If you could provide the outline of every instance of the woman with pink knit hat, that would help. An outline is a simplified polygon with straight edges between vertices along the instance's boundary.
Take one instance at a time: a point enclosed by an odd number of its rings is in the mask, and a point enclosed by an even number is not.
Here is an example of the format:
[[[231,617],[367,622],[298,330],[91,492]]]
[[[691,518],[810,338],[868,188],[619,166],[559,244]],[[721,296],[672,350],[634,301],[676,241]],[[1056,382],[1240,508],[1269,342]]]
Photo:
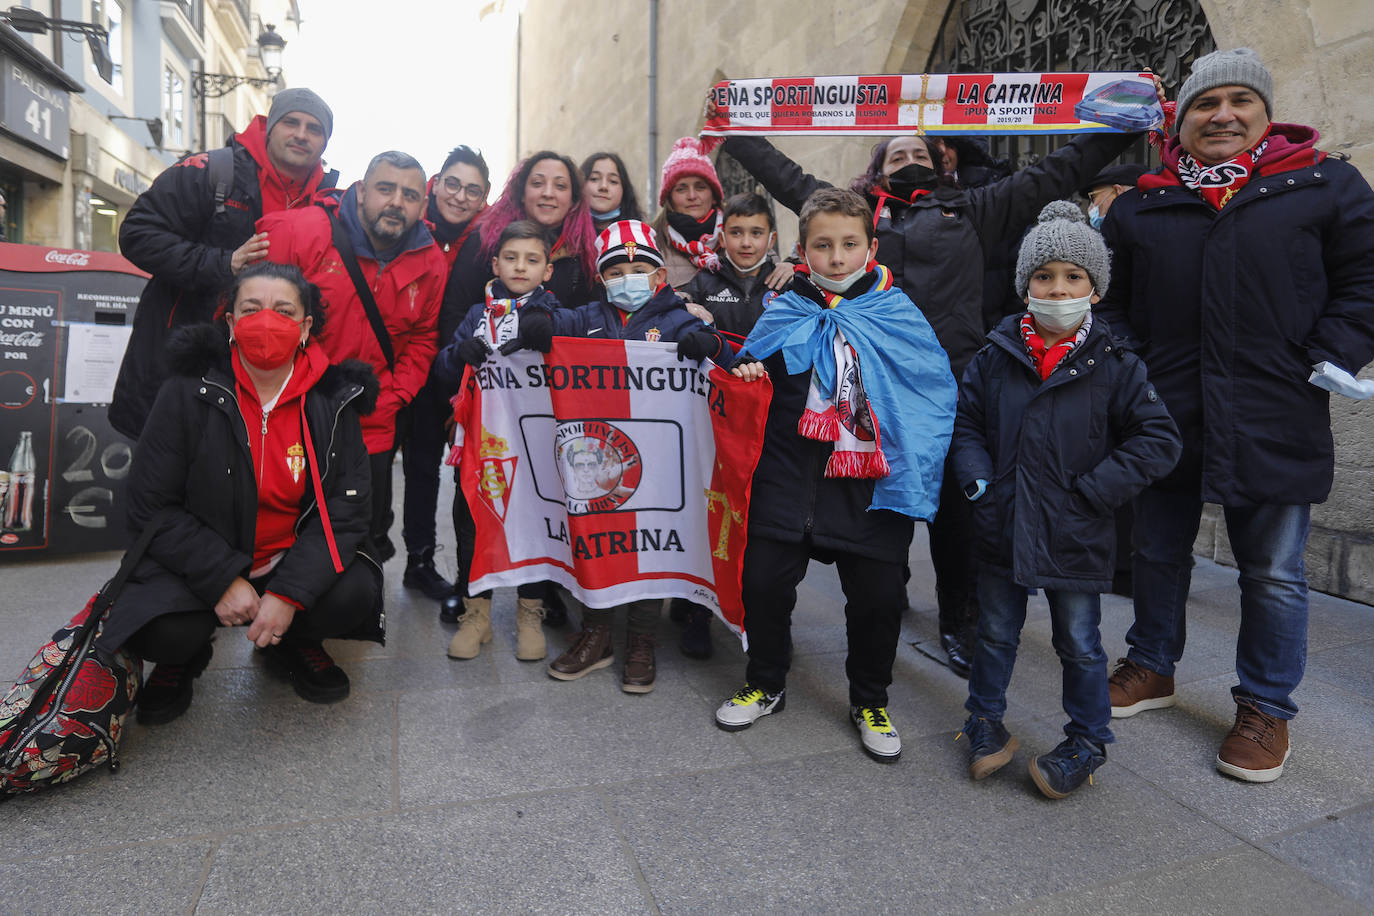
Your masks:
[[[717,250],[721,229],[719,207],[723,199],[723,190],[713,164],[701,142],[696,137],[684,137],[677,141],[663,165],[659,193],[660,212],[652,224],[661,246],[670,285],[677,288],[688,282],[699,269],[715,271],[719,265]]]

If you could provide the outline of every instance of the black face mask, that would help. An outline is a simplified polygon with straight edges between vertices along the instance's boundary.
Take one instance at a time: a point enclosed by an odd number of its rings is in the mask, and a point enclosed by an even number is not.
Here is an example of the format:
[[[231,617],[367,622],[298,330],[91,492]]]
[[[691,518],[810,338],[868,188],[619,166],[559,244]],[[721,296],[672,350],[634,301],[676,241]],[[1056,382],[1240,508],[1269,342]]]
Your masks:
[[[909,200],[917,190],[934,190],[938,180],[938,175],[932,168],[916,163],[910,163],[887,176],[889,187],[894,195],[900,198]]]

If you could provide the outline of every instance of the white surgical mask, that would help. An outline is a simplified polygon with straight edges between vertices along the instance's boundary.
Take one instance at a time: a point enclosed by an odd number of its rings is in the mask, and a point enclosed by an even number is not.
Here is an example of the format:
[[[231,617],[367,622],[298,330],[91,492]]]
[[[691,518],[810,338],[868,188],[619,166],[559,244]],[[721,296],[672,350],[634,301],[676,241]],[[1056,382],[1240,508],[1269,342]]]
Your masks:
[[[1028,297],[1029,310],[1037,323],[1044,329],[1052,333],[1061,334],[1076,328],[1090,311],[1092,294],[1080,298],[1051,300]]]
[[[822,275],[811,266],[808,258],[806,262],[811,272],[811,279],[821,289],[838,294],[843,294],[860,278],[868,272],[867,264],[840,280],[832,280]]]
[[[652,298],[653,292],[650,279],[653,274],[633,273],[604,281],[609,302],[627,312],[635,312]]]

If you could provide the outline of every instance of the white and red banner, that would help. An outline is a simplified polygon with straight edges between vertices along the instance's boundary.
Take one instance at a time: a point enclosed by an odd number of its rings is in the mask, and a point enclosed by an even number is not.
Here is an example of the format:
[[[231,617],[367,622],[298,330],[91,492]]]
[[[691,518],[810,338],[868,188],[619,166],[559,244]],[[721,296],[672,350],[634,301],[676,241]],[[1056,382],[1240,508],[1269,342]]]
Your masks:
[[[993,73],[799,77],[728,80],[716,84],[711,93],[717,112],[703,127],[702,135],[725,136],[733,134],[885,135],[920,133],[936,135],[1011,133],[1017,134],[1140,131],[1161,126],[1164,114],[1149,72],[1103,72],[1099,73]]]
[[[549,355],[520,351],[506,358],[498,354],[467,375],[454,412],[463,434],[459,480],[476,524],[476,547],[470,575],[471,592],[549,579],[564,585],[590,607],[609,607],[640,599],[683,597],[710,608],[742,636],[740,584],[751,480],[760,453],[771,388],[769,381],[745,382],[709,362],[678,361],[674,344],[559,337]]]

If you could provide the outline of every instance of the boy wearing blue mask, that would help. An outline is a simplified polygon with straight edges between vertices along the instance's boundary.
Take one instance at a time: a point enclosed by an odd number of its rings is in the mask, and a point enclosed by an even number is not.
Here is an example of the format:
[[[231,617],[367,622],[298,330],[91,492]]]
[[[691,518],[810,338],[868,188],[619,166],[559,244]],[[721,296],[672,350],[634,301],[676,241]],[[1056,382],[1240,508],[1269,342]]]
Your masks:
[[[666,269],[651,226],[639,220],[620,220],[607,227],[596,239],[598,277],[604,289],[604,298],[577,308],[559,308],[552,311],[553,333],[559,336],[676,342],[678,359],[698,361],[706,357],[729,365],[733,352],[723,337],[686,310],[685,303],[666,282]],[[574,680],[613,663],[611,627],[617,608],[582,608],[582,630],[574,635],[572,645],[547,668],[550,676],[559,680]],[[621,685],[624,692],[643,694],[654,690],[656,670],[653,636],[662,602],[656,598],[627,604],[627,650]],[[574,473],[583,459],[590,462],[595,456],[572,456]]]
[[[1107,662],[1100,640],[1100,593],[1111,588],[1115,544],[1113,511],[1173,468],[1182,449],[1177,428],[1149,381],[1142,361],[1114,344],[1107,323],[1090,312],[1109,283],[1109,256],[1104,242],[1073,203],[1058,200],[1046,206],[1020,246],[1015,287],[1029,307],[1025,313],[1006,317],[971,361],[960,386],[950,464],[974,509],[974,554],[979,563],[978,594],[981,607],[966,706],[969,716],[956,740],[966,740],[971,778],[983,779],[1009,762],[1019,743],[1003,725],[1007,690],[1026,613],[1027,588],[1043,588],[1049,604],[1054,647],[1063,668],[1063,705],[1069,718],[1063,743],[1030,761],[1030,774],[1043,795],[1058,800],[1080,786],[1105,760],[1105,745],[1111,741]]]

